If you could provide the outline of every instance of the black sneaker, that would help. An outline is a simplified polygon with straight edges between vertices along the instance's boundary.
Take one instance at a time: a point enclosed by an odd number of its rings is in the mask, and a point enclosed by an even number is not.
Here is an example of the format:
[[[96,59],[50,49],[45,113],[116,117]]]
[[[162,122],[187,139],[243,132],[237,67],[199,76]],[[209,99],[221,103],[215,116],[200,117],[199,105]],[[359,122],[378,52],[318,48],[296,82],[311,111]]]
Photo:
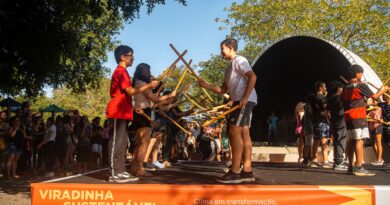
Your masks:
[[[305,167],[310,168],[312,164],[312,161],[311,160],[307,160],[306,164],[305,162],[304,165]]]
[[[383,164],[383,167],[386,168],[390,168],[390,163],[387,162]]]
[[[255,180],[255,178],[252,171],[250,172],[241,171],[240,176],[242,182],[254,182]]]
[[[231,171],[229,171],[229,172],[225,174],[225,175],[221,177],[216,179],[216,181],[221,182],[219,183],[232,184],[238,184],[242,182],[241,178],[239,173],[235,173]]]
[[[355,165],[353,174],[356,176],[375,176],[375,173],[370,171],[363,168],[363,166],[358,167],[356,166]]]
[[[150,163],[148,162],[145,163],[143,163],[143,166],[146,171],[155,171],[158,169]]]
[[[348,170],[348,166],[347,165],[340,163],[342,164],[334,164],[334,165],[333,169],[337,171],[347,171]]]
[[[349,166],[348,166],[347,170],[347,174],[350,175],[354,175],[354,174],[353,171],[354,173],[353,167]]]

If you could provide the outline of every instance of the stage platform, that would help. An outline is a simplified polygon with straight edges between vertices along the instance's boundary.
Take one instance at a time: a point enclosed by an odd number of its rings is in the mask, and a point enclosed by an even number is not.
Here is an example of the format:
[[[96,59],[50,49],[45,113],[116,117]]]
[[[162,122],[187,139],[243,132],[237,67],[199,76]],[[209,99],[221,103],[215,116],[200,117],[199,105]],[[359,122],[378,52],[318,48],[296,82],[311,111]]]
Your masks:
[[[215,178],[224,174],[225,163],[211,162],[190,162],[178,163],[172,167],[152,172],[153,177],[144,177],[136,182],[124,184],[114,184],[107,181],[109,172],[105,169],[97,170],[89,173],[52,180],[40,183],[31,184],[33,205],[43,204],[80,205],[120,205],[160,205],[187,204],[191,205],[232,204],[262,204],[266,205],[297,204],[314,204],[318,205],[327,204],[379,204],[390,204],[390,168],[366,166],[370,169],[375,171],[376,176],[370,177],[360,177],[349,175],[345,172],[335,171],[331,169],[301,167],[295,163],[265,163],[257,162],[252,165],[256,178],[256,182],[237,185],[224,185],[216,182]]]

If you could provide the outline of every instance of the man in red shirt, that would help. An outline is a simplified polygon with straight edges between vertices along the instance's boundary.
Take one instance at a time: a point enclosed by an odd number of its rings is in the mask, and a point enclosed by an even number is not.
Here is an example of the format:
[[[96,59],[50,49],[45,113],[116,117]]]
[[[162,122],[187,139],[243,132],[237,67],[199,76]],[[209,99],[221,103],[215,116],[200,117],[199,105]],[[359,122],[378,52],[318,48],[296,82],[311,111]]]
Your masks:
[[[131,97],[148,89],[154,88],[158,85],[159,81],[153,81],[141,87],[135,88],[132,87],[131,79],[126,69],[128,67],[132,66],[134,60],[133,51],[129,46],[121,45],[116,48],[114,53],[116,61],[118,64],[112,75],[110,93],[111,99],[106,110],[106,116],[109,120],[110,127],[109,129],[110,137],[108,147],[108,154],[110,174],[109,181],[112,182],[117,182],[121,183],[138,180],[139,179],[126,172],[125,165],[125,158],[128,141],[128,135],[127,131],[129,122],[133,120],[132,99]]]
[[[363,168],[362,164],[363,160],[363,151],[364,139],[369,138],[369,133],[367,120],[366,115],[366,106],[367,106],[365,98],[369,98],[378,99],[382,95],[390,89],[386,86],[381,90],[374,94],[365,83],[364,84],[361,80],[364,71],[362,67],[358,65],[353,65],[348,69],[351,73],[352,78],[347,86],[343,92],[342,97],[344,108],[344,113],[347,130],[346,134],[348,141],[348,153],[347,153],[349,161],[348,174],[352,174],[358,176],[372,176],[376,174]],[[354,153],[356,156],[356,162],[354,167],[353,162]]]

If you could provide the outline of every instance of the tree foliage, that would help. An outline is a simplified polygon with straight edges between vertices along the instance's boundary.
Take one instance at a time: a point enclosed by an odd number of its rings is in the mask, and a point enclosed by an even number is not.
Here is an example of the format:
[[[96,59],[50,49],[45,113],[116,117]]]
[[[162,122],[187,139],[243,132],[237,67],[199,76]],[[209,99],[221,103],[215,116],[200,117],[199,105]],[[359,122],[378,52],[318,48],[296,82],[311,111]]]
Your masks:
[[[107,60],[107,51],[112,50],[116,42],[114,37],[123,26],[123,22],[130,22],[139,16],[141,6],[146,2],[148,12],[150,13],[156,4],[164,4],[166,0],[76,0],[32,0],[28,1],[16,0],[2,0],[0,4],[0,68],[1,72],[0,79],[0,91],[9,94],[18,94],[23,90],[27,96],[37,96],[46,85],[57,87],[64,86],[70,88],[74,91],[83,91],[89,86],[96,87],[99,78],[103,77],[107,70],[102,64]],[[176,0],[184,5],[186,0]]]
[[[54,90],[52,100],[53,103],[65,109],[70,110],[78,109],[82,115],[87,115],[90,119],[97,116],[101,117],[101,119],[105,119],[105,113],[107,105],[111,98],[109,94],[110,84],[111,80],[107,78],[101,78],[98,80],[99,88],[94,88],[96,87],[89,86],[84,93],[75,93],[70,89],[66,88],[62,88]]]
[[[351,50],[364,59],[375,69],[382,78],[389,77],[389,73],[388,66],[390,62],[388,57],[390,53],[389,48],[386,44],[389,40],[389,2],[384,0],[368,1],[327,1],[323,0],[317,1],[272,1],[266,0],[262,1],[250,0],[246,0],[241,4],[234,4],[227,10],[230,12],[229,17],[225,22],[232,26],[232,35],[241,38],[248,44],[248,48],[256,46],[261,50],[277,39],[287,35],[300,34],[307,34],[331,39]]]
[[[97,116],[101,117],[101,119],[105,119],[105,114],[107,103],[110,99],[109,91],[110,87],[110,79],[106,78],[101,78],[97,81],[99,89],[91,86],[87,86],[86,91],[82,93],[75,93],[70,89],[65,87],[61,88],[58,88],[53,91],[53,96],[50,98],[44,95],[38,95],[32,102],[31,108],[34,113],[38,112],[42,109],[52,104],[54,104],[66,110],[74,110],[76,109],[80,111],[81,115],[87,115],[90,119]],[[16,99],[20,102],[28,101],[29,100],[28,96],[17,96]],[[47,112],[44,116],[48,117],[52,114]]]
[[[344,0],[336,1],[321,0],[317,1],[302,1],[244,0],[242,4],[237,3],[233,3],[229,8],[225,9],[229,13],[227,19],[217,19],[217,21],[222,22],[231,28],[231,36],[239,39],[245,41],[245,48],[241,53],[251,61],[261,52],[273,43],[279,39],[287,36],[299,34],[317,36],[325,39],[332,40],[347,48],[363,58],[377,73],[384,80],[390,77],[390,70],[388,66],[390,63],[390,52],[389,39],[390,33],[389,2],[384,0],[364,1],[348,1]],[[217,65],[213,56],[209,61],[202,64],[206,66],[204,72],[208,72]],[[210,82],[215,82],[210,79]]]

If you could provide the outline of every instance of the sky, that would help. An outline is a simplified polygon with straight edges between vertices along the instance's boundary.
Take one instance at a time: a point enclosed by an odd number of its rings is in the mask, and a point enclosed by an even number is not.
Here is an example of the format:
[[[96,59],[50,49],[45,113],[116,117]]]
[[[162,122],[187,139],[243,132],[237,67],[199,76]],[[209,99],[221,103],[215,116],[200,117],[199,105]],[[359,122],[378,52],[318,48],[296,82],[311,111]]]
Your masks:
[[[230,30],[226,24],[214,21],[217,18],[226,19],[228,14],[224,9],[230,7],[233,2],[241,3],[244,0],[187,0],[187,6],[184,6],[176,1],[172,0],[166,0],[166,5],[156,5],[151,14],[147,15],[146,6],[141,7],[140,17],[132,22],[125,24],[119,35],[115,36],[116,40],[120,41],[122,44],[130,46],[134,51],[135,60],[132,67],[127,70],[132,77],[136,66],[141,63],[148,63],[151,67],[152,75],[157,76],[160,74],[176,60],[177,56],[168,44],[172,43],[181,54],[185,50],[189,50],[184,57],[188,62],[191,58],[193,61],[192,65],[196,65],[202,61],[210,59],[211,55],[216,55],[220,54],[219,44],[223,40],[230,34]],[[111,70],[110,76],[117,65],[113,51],[107,54],[109,58],[103,65]],[[52,97],[52,88],[46,87],[45,92],[48,97]],[[220,31],[219,27],[224,27],[226,28]],[[240,49],[244,45],[239,45]],[[183,64],[180,61],[178,65]]]
[[[146,13],[145,8],[141,11],[140,18],[134,20],[131,24],[126,24],[124,28],[116,38],[123,44],[130,46],[134,51],[135,60],[133,66],[127,70],[132,77],[136,66],[141,63],[146,63],[150,65],[152,74],[157,76],[161,73],[176,60],[177,56],[168,44],[172,43],[180,53],[187,49],[188,51],[185,57],[186,60],[193,59],[193,66],[200,62],[208,60],[212,54],[216,55],[220,54],[219,44],[223,40],[230,34],[230,30],[227,28],[223,30],[218,30],[221,26],[226,27],[226,25],[215,21],[216,18],[227,18],[228,13],[224,11],[224,8],[230,7],[233,2],[242,2],[242,0],[187,0],[187,7],[173,0],[166,0],[166,4],[156,6],[150,16]],[[113,52],[108,52],[109,60],[104,65],[113,71],[117,66]]]

